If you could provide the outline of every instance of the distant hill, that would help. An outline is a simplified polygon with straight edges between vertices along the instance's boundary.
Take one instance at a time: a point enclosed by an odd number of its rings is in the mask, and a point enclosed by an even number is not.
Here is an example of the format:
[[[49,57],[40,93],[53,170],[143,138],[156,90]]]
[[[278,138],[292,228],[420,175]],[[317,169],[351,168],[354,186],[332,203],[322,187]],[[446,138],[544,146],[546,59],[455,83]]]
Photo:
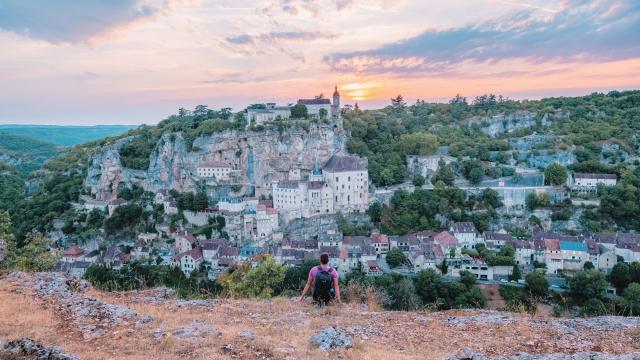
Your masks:
[[[24,125],[8,124],[6,125],[0,125],[0,132],[22,136],[60,146],[71,146],[87,142],[101,139],[105,137],[121,134],[137,126],[133,125],[109,125],[87,126],[67,126],[45,125]]]
[[[9,165],[15,166],[20,169],[29,171],[38,168],[47,160],[59,153],[58,145],[29,137],[10,133],[0,129],[0,161],[7,163]]]

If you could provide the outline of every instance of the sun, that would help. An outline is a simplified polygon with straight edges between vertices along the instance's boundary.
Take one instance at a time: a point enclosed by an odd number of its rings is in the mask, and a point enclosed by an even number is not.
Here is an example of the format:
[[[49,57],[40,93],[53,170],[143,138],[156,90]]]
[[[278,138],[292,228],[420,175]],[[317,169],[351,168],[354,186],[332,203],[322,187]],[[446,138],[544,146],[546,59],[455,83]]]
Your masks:
[[[348,83],[341,86],[341,89],[345,91],[347,97],[353,100],[358,101],[370,99],[373,97],[373,90],[381,86],[375,83],[364,83],[354,82],[352,83]]]

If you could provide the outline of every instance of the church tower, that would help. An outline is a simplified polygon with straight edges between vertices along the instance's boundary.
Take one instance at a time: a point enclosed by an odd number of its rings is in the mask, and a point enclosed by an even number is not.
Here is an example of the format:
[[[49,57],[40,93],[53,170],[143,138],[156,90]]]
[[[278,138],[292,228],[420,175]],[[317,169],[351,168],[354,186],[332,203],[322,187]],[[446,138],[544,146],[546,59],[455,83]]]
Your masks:
[[[341,115],[340,104],[340,95],[337,88],[336,84],[335,89],[333,95],[333,101],[331,109],[332,111],[332,118],[335,124],[334,127],[336,127],[338,131],[342,131],[342,127],[343,127]]]

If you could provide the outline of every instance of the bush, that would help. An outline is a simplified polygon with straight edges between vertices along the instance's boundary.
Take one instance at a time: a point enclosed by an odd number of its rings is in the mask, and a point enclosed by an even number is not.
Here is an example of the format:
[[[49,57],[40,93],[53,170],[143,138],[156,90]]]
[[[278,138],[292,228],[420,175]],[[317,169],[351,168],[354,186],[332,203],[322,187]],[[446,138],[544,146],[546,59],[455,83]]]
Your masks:
[[[548,292],[549,284],[543,273],[537,271],[528,273],[525,277],[525,288],[529,293],[532,296],[540,298],[545,296]]]
[[[393,284],[388,288],[389,306],[392,310],[399,310],[408,311],[417,310],[421,305],[420,297],[416,293],[413,282],[409,278],[404,278],[401,280]]]
[[[407,263],[407,259],[405,254],[399,249],[397,248],[393,248],[387,253],[386,257],[386,261],[388,265],[392,268],[394,268],[398,267]]]
[[[286,270],[284,265],[276,263],[273,257],[266,255],[260,261],[259,265],[253,268],[250,261],[229,270],[229,272],[222,274],[219,281],[226,295],[236,298],[261,298],[266,299],[278,294],[282,291]]]

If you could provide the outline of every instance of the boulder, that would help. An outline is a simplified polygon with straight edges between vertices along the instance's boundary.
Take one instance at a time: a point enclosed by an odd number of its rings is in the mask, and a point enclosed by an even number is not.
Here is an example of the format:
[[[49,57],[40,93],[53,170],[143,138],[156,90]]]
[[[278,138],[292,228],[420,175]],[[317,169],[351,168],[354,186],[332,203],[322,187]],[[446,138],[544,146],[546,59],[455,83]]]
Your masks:
[[[311,344],[318,347],[319,349],[324,351],[334,349],[346,349],[352,347],[352,340],[349,336],[342,332],[332,327],[328,327],[319,331],[319,332],[312,336],[310,340]]]
[[[39,342],[26,337],[24,338],[7,342],[3,347],[3,351],[7,356],[7,358],[25,358],[39,360],[79,360],[80,358],[74,355],[64,353],[62,350],[56,347],[47,347]],[[4,356],[0,356],[0,358],[5,358]]]

